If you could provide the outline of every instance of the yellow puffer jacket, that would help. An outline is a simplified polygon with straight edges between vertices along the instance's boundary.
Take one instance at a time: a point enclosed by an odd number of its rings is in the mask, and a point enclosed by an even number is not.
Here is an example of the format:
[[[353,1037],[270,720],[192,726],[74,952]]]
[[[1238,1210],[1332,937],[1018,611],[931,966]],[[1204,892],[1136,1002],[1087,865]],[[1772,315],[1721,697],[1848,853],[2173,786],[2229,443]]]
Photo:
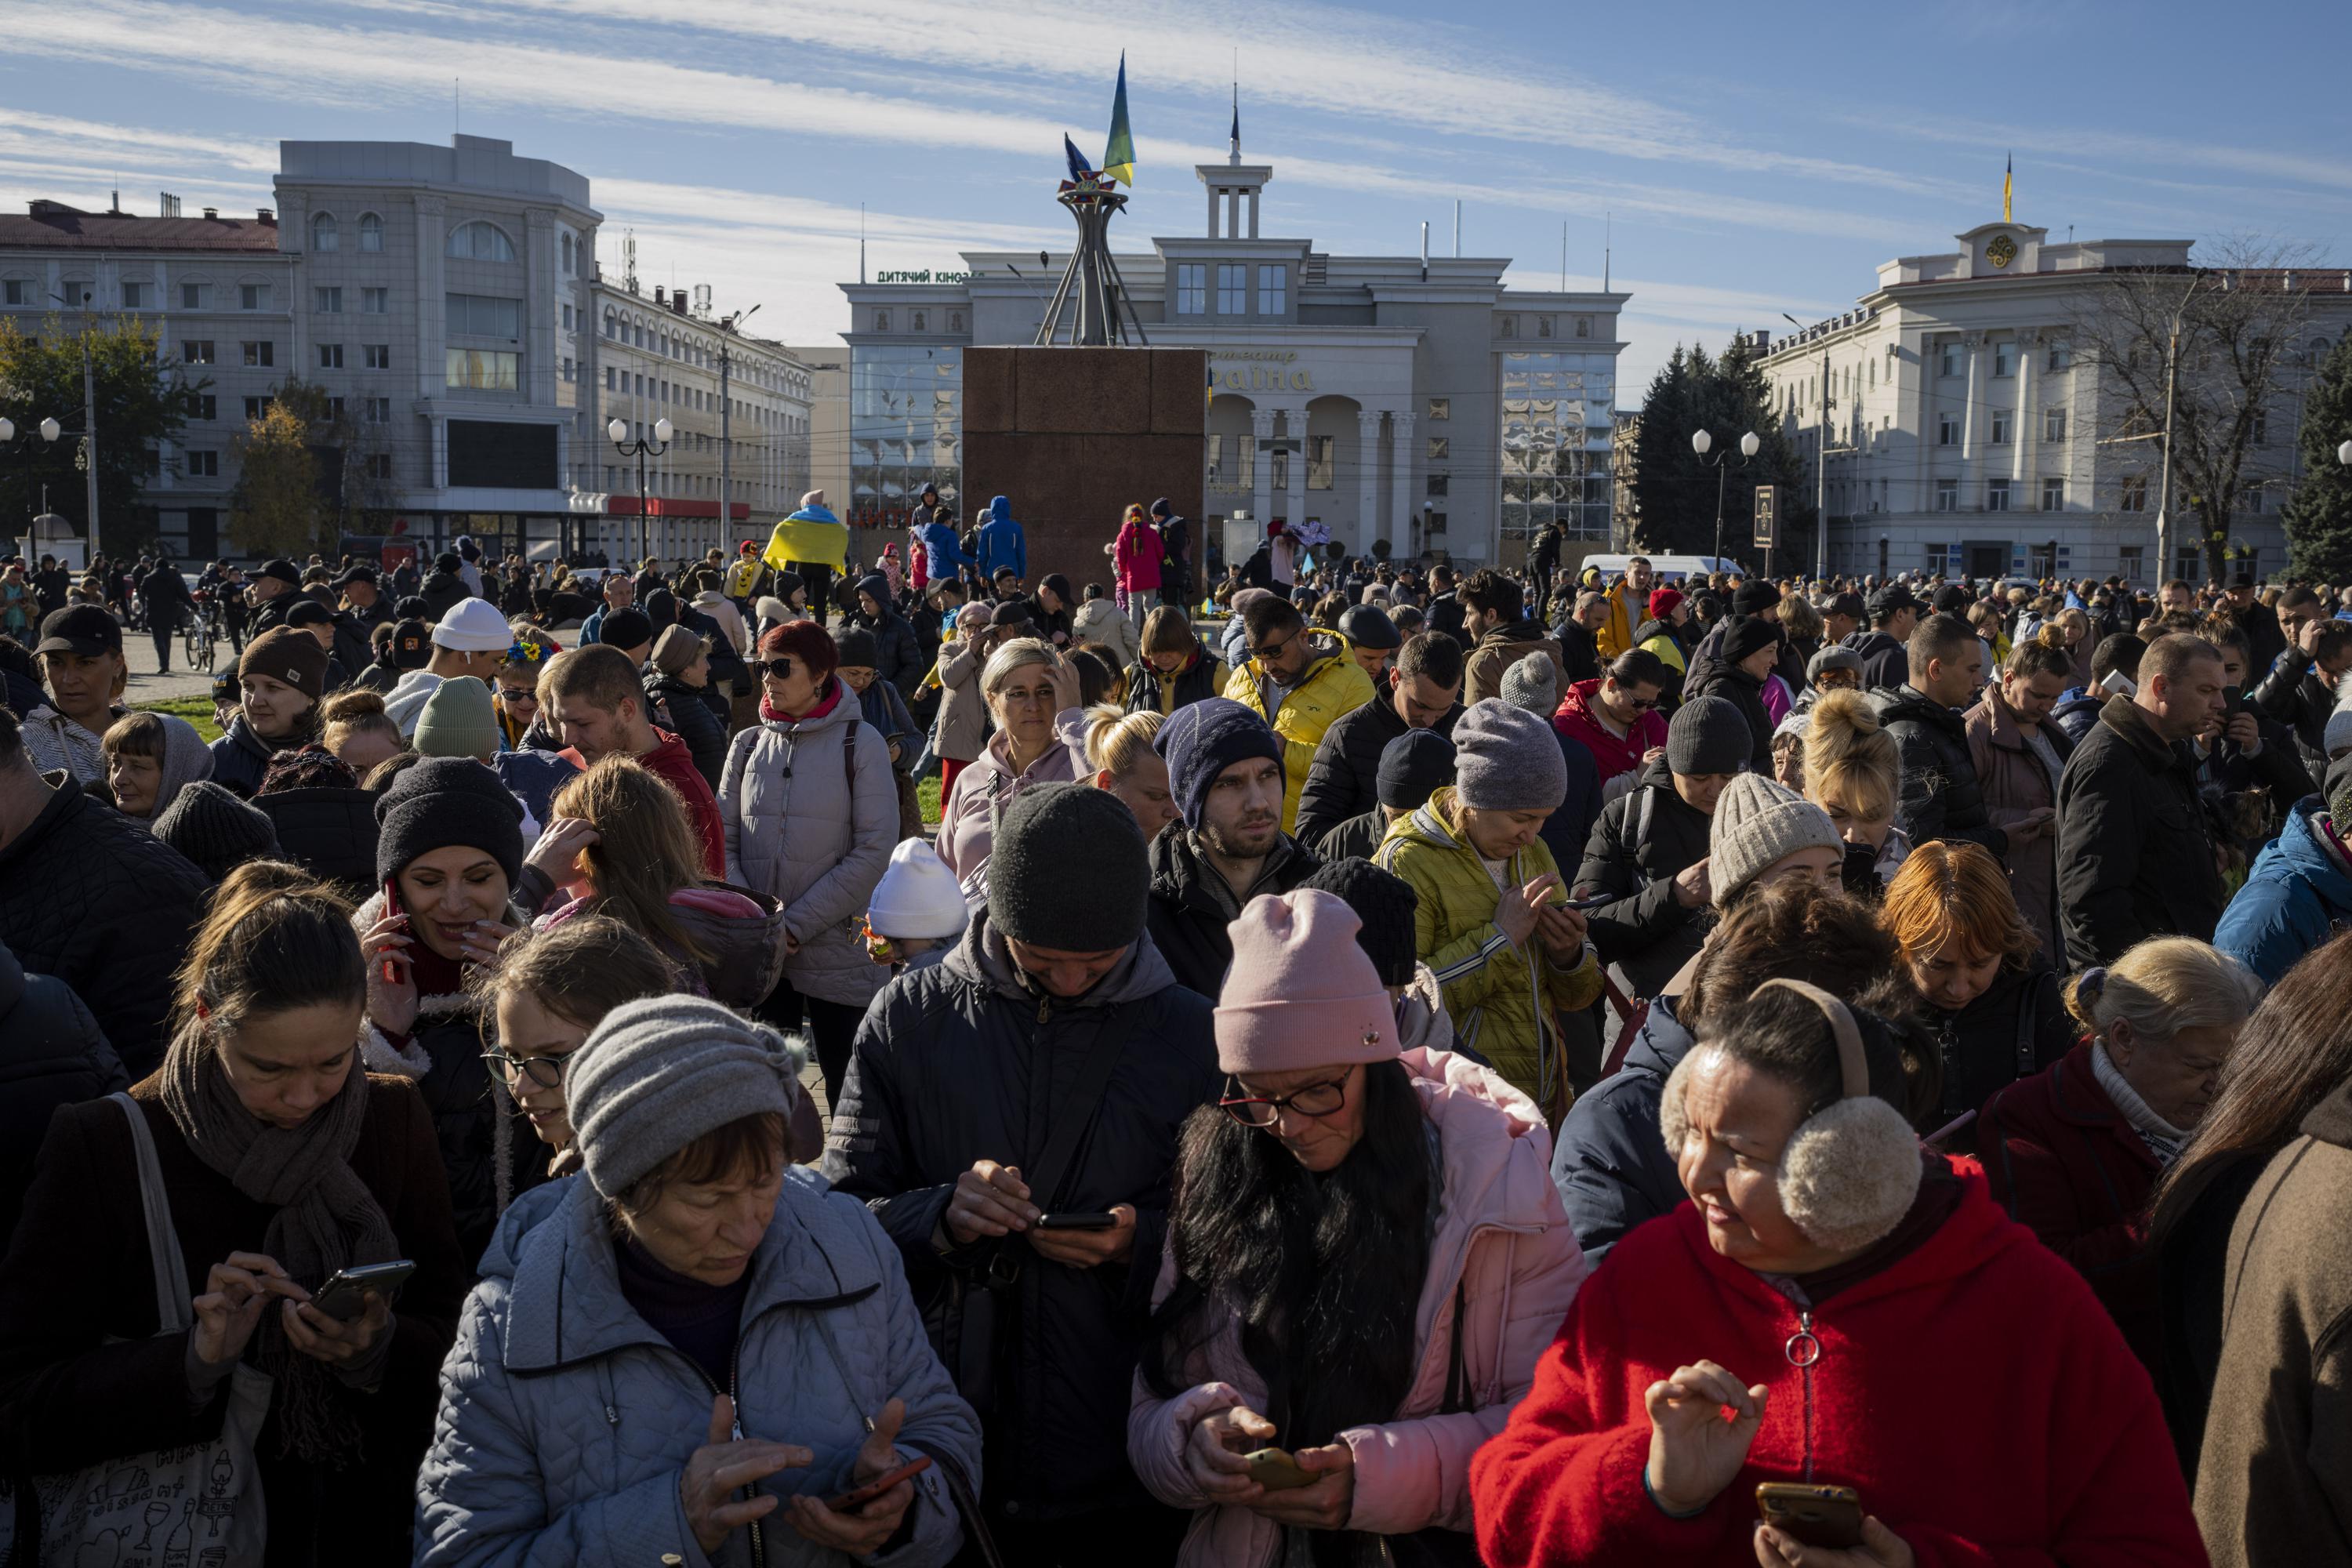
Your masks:
[[[1434,973],[1459,1037],[1556,1120],[1568,1100],[1554,1014],[1588,1007],[1602,990],[1602,972],[1589,944],[1574,969],[1559,967],[1532,936],[1525,952],[1516,949],[1493,921],[1500,891],[1460,826],[1453,786],[1437,789],[1427,805],[1394,823],[1376,855],[1376,863],[1412,884],[1417,894],[1417,954]],[[1516,886],[1559,868],[1539,837],[1515,856],[1507,873]]]
[[[1602,625],[1593,630],[1599,660],[1605,664],[1633,646],[1632,634],[1647,617],[1646,604],[1637,606],[1629,602],[1630,589],[1622,577],[1602,595],[1609,613]]]
[[[1223,695],[1265,718],[1284,742],[1285,794],[1283,829],[1289,833],[1295,826],[1300,796],[1313,756],[1326,731],[1338,718],[1374,700],[1375,692],[1370,678],[1348,655],[1344,640],[1336,634],[1311,629],[1306,633],[1319,659],[1310,666],[1302,682],[1282,698],[1277,713],[1266,714],[1261,693],[1261,662],[1252,658],[1236,666],[1228,677]]]

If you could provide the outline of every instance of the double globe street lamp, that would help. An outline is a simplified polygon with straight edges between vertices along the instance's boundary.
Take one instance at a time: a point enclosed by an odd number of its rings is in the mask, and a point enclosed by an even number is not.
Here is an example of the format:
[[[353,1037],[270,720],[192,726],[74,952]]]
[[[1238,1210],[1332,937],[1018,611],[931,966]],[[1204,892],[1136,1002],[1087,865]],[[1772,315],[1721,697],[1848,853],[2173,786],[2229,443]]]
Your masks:
[[[635,457],[637,467],[637,489],[640,504],[640,561],[651,555],[646,459],[648,455],[659,456],[666,452],[673,434],[672,423],[666,417],[658,419],[654,427],[654,438],[650,443],[644,437],[629,439],[630,425],[628,421],[616,416],[608,423],[607,433],[622,457]]]
[[[1715,468],[1718,475],[1718,496],[1715,531],[1714,558],[1718,569],[1721,557],[1726,481],[1728,468],[1744,467],[1760,449],[1760,438],[1752,430],[1743,435],[1738,443],[1739,460],[1736,465],[1730,462],[1731,454],[1729,450],[1711,460],[1706,458],[1714,443],[1710,432],[1703,427],[1692,433],[1691,447],[1704,465]]]

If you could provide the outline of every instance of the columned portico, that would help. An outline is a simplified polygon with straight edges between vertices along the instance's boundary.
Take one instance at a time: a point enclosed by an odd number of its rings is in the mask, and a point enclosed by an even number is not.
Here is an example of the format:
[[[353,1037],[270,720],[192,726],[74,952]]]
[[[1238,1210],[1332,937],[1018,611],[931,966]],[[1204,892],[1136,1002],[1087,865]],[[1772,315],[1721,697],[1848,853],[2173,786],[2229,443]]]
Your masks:
[[[1412,441],[1415,418],[1412,412],[1391,411],[1392,477],[1392,547],[1400,556],[1412,553],[1414,511],[1412,492],[1413,467]],[[1426,549],[1428,541],[1419,542]]]
[[[1372,541],[1380,536],[1379,518],[1380,436],[1382,415],[1377,410],[1359,410],[1359,468],[1360,489],[1358,528],[1350,545],[1357,553],[1368,551]]]

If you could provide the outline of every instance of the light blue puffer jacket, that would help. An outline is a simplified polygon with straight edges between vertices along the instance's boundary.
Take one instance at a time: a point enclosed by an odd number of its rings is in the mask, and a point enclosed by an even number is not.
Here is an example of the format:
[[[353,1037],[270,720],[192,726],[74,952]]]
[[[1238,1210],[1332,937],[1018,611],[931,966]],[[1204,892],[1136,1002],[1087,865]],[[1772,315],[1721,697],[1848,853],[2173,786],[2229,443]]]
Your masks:
[[[529,1191],[503,1215],[442,1372],[442,1399],[433,1443],[419,1472],[415,1563],[645,1567],[673,1552],[694,1568],[749,1568],[757,1562],[749,1528],[735,1531],[714,1557],[703,1553],[688,1525],[678,1487],[685,1462],[707,1439],[714,1392],[702,1372],[640,1318],[622,1295],[605,1208],[584,1177],[576,1176]],[[978,1489],[981,1451],[977,1420],[930,1350],[893,1245],[865,1207],[798,1168],[787,1174],[773,1220],[755,1258],[738,1355],[737,1415],[745,1436],[809,1447],[814,1463],[761,1482],[761,1490],[830,1497],[847,1489],[866,1417],[897,1396],[907,1402],[898,1447],[951,1458]],[[857,1561],[897,1568],[935,1568],[953,1556],[962,1537],[951,1498],[936,1467],[917,1479],[910,1534],[896,1550]],[[836,1568],[851,1559],[804,1540],[778,1510],[760,1524],[768,1568]],[[821,1314],[838,1349],[838,1361],[814,1325]]]

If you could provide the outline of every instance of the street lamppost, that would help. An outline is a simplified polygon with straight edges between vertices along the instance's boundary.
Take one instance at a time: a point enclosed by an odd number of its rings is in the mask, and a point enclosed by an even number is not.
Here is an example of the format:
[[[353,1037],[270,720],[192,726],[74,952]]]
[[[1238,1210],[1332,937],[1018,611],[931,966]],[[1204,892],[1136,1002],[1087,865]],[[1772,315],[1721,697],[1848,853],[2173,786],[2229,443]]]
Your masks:
[[[607,434],[624,458],[635,457],[637,464],[637,488],[640,503],[640,561],[651,555],[646,459],[648,454],[657,456],[666,452],[673,432],[671,422],[665,416],[656,421],[652,443],[642,437],[629,439],[630,423],[615,416],[607,425]]]
[[[0,416],[0,449],[16,445],[31,451],[36,436],[46,446],[53,446],[65,433],[56,417],[43,417],[33,429],[26,431],[20,442],[14,421]],[[86,565],[96,562],[96,550],[94,541]],[[87,450],[78,456],[77,463],[87,468]],[[47,515],[46,489],[44,485],[44,500],[41,515]],[[33,547],[37,551],[37,540]]]
[[[1760,448],[1760,438],[1751,430],[1742,435],[1738,444],[1739,460],[1733,464],[1730,450],[1711,460],[1706,457],[1713,445],[1712,434],[1703,427],[1692,433],[1691,446],[1704,465],[1715,468],[1718,475],[1718,499],[1716,518],[1714,556],[1718,571],[1721,557],[1725,493],[1728,468],[1736,467],[1744,468]]]

